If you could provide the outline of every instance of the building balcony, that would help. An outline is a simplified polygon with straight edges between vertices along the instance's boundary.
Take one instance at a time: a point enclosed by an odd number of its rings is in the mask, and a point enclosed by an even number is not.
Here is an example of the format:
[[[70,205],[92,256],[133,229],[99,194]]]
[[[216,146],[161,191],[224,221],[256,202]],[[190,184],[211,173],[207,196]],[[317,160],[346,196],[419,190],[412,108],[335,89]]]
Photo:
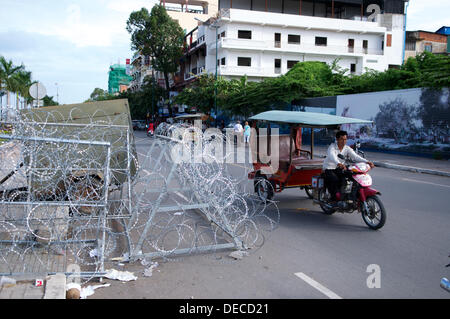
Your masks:
[[[357,47],[350,47],[347,45],[317,45],[309,43],[292,44],[285,41],[265,41],[242,39],[226,38],[222,38],[217,42],[218,49],[231,49],[251,51],[278,52],[278,53],[309,54],[340,56],[356,56],[360,57],[366,55],[383,55],[384,51],[380,49]],[[208,44],[209,51],[212,53],[215,52],[215,41]]]
[[[252,77],[278,77],[281,73],[281,68],[269,67],[257,67],[235,66],[224,66],[222,65],[218,67],[218,75],[225,76],[237,76],[242,77],[240,76],[246,75]],[[215,70],[209,70],[209,73],[214,74]]]
[[[185,54],[193,51],[205,44],[205,35],[201,35],[203,36],[198,37],[198,39],[194,41],[186,47]]]
[[[196,67],[192,68],[190,72],[185,73],[184,78],[184,80],[190,80],[206,72],[206,70],[205,66],[200,66],[202,67]]]

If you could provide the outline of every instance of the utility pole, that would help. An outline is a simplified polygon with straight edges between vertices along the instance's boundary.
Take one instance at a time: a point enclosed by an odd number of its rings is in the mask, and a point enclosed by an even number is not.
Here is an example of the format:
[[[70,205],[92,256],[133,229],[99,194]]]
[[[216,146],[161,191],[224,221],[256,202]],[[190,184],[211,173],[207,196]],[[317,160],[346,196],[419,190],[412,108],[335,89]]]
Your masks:
[[[56,88],[57,92],[57,102],[59,105],[59,96],[58,83],[55,83]]]
[[[197,18],[193,18],[196,20],[211,27],[215,28],[215,71],[214,92],[214,103],[215,117],[216,126],[218,125],[217,120],[218,113],[217,104],[217,89],[218,69],[219,62],[218,59],[218,30],[219,26],[210,23],[206,23],[201,20]],[[217,21],[216,19],[215,24]]]
[[[215,89],[214,103],[215,111],[215,118],[216,116],[215,123],[216,127],[218,126],[218,122],[217,119],[218,115],[217,104],[217,87],[218,69],[218,63],[219,65],[218,56],[218,26],[214,26],[216,33],[215,31],[216,51],[216,60],[215,79],[214,85]]]

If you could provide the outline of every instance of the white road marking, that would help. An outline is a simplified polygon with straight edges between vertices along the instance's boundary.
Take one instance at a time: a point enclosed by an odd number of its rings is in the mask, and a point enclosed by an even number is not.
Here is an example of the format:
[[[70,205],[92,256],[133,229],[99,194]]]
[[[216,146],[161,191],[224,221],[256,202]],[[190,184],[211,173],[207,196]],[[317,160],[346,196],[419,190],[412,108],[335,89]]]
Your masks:
[[[297,273],[295,273],[295,275],[313,287],[318,290],[329,298],[332,299],[343,299],[342,297],[338,296],[338,295],[319,283],[310,277],[301,272]]]
[[[428,184],[438,186],[450,188],[450,186],[449,185],[445,185],[436,183],[429,182],[417,180],[414,179],[402,178],[403,179],[401,180],[414,182]]]

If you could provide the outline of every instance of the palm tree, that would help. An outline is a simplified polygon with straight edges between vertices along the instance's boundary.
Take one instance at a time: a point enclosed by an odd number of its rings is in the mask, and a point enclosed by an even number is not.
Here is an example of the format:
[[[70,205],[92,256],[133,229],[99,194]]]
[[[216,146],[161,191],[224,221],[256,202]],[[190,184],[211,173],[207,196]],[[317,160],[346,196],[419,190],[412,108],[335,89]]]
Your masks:
[[[24,70],[20,71],[15,75],[17,82],[18,85],[16,89],[17,107],[18,109],[20,101],[20,96],[24,98],[24,102],[28,101],[29,93],[29,88],[32,84],[36,82],[31,80],[31,75],[32,73],[28,71]]]
[[[24,71],[24,65],[18,66],[14,66],[12,61],[8,61],[2,56],[0,56],[0,77],[1,87],[6,90],[7,100],[7,107],[10,106],[10,92],[17,92],[20,85],[17,76],[18,72]]]

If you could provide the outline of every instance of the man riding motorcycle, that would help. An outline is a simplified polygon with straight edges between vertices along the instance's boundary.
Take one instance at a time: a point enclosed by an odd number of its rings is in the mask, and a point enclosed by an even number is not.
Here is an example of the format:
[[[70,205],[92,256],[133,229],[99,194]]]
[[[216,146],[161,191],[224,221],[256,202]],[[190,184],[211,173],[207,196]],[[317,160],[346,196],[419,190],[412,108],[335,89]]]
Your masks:
[[[331,206],[337,206],[337,201],[336,194],[339,190],[344,177],[343,172],[346,168],[344,164],[345,159],[341,159],[338,155],[341,154],[343,158],[350,158],[356,162],[364,162],[370,165],[371,168],[375,167],[373,163],[358,155],[355,152],[352,148],[346,145],[348,136],[347,132],[341,130],[336,133],[336,141],[329,146],[326,157],[323,164],[323,170],[325,174],[325,183],[331,196]]]

